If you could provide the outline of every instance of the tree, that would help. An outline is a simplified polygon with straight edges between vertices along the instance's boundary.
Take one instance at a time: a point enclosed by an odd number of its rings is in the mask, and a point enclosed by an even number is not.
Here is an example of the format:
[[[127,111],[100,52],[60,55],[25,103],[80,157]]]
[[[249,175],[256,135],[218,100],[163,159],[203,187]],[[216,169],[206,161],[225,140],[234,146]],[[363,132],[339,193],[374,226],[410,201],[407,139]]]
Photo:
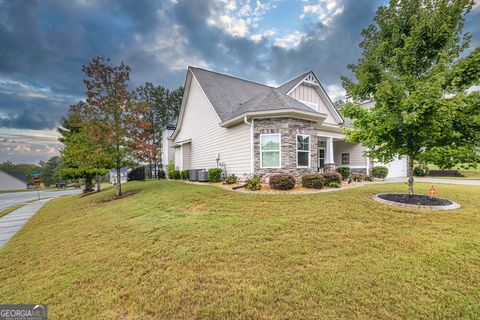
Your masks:
[[[383,162],[389,162],[397,155],[407,155],[409,160],[408,192],[413,195],[413,164],[418,160],[436,164],[443,168],[449,168],[459,164],[474,166],[479,162],[480,124],[480,92],[467,92],[467,88],[479,83],[480,67],[480,49],[474,49],[468,56],[461,57],[461,53],[469,46],[470,34],[463,33],[464,17],[471,9],[473,2],[469,0],[392,0],[389,5],[379,8],[372,24],[362,31],[363,39],[359,46],[363,49],[363,55],[356,65],[348,66],[355,76],[356,81],[343,77],[343,83],[350,101],[342,111],[345,116],[353,119],[353,129],[347,131],[347,139],[358,141],[368,148],[367,155]],[[368,110],[352,103],[374,99],[375,105]]]
[[[108,146],[99,143],[100,140],[96,138],[98,133],[95,123],[99,120],[94,118],[94,114],[88,112],[92,109],[87,106],[85,102],[81,101],[70,107],[68,115],[61,120],[61,126],[57,129],[61,136],[58,140],[63,143],[64,147],[61,151],[61,156],[63,163],[61,173],[62,177],[77,178],[81,177],[85,178],[85,192],[89,192],[93,191],[93,178],[97,176],[97,191],[100,191],[100,181],[99,176],[107,173],[109,168],[113,166],[108,150]]]
[[[117,196],[121,195],[121,178],[120,171],[121,167],[127,164],[132,153],[130,145],[132,133],[135,133],[136,127],[141,119],[137,109],[138,105],[134,103],[132,94],[128,89],[127,83],[129,79],[130,68],[123,63],[118,66],[113,66],[108,58],[96,57],[87,66],[83,66],[83,70],[88,78],[83,80],[86,88],[88,114],[94,115],[93,120],[88,126],[95,132],[95,138],[98,144],[105,146],[105,150],[110,156],[113,162],[117,177],[117,188],[116,192]]]
[[[58,156],[53,156],[47,161],[46,162],[42,161],[43,162],[42,171],[42,179],[45,185],[49,186],[53,183],[58,181],[60,177],[60,172],[62,164],[61,158]]]
[[[169,123],[173,123],[178,117],[180,110],[182,100],[183,96],[184,90],[183,86],[180,86],[180,87],[168,93],[167,105],[168,111],[168,117],[166,120],[165,125]]]

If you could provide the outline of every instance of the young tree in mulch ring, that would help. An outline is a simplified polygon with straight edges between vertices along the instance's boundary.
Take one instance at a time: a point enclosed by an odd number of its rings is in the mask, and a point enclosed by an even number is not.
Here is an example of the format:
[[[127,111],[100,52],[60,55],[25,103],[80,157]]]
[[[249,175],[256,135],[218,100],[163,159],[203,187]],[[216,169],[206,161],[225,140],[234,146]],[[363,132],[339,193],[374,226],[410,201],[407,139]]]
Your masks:
[[[366,155],[385,163],[392,161],[397,156],[408,156],[408,194],[414,195],[413,166],[416,160],[435,164],[444,170],[458,165],[475,166],[479,163],[480,132],[480,91],[467,91],[471,86],[480,84],[480,47],[464,52],[469,46],[471,36],[463,31],[465,16],[471,11],[474,0],[424,0],[398,1],[392,0],[389,5],[379,7],[373,23],[362,31],[363,40],[360,45],[364,52],[357,64],[349,66],[356,79],[342,78],[350,102],[342,110],[344,116],[352,119],[353,129],[347,129],[347,139],[359,142],[367,148]],[[366,100],[372,100],[376,105],[367,109],[354,104]]]

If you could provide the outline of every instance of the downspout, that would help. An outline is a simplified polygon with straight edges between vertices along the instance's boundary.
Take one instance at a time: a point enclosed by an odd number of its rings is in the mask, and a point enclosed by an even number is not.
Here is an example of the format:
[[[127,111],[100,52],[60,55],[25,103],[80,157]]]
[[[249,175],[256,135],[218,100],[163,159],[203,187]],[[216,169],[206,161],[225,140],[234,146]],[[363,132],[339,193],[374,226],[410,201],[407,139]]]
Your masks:
[[[250,124],[247,120],[247,116],[245,116],[244,119],[244,123],[250,126],[250,172],[253,177],[254,171],[254,121],[252,117],[251,122]]]

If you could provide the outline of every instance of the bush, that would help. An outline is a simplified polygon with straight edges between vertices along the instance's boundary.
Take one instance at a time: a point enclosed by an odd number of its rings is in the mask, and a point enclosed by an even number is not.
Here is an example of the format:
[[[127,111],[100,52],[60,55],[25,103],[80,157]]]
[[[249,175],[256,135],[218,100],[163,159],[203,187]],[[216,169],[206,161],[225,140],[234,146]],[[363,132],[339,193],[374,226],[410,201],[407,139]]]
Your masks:
[[[164,179],[166,178],[166,174],[165,170],[161,169],[158,171],[158,179]]]
[[[221,174],[223,170],[220,168],[212,168],[208,170],[208,178],[209,182],[215,183],[221,181]]]
[[[190,175],[190,170],[186,169],[187,170],[182,170],[181,173],[181,179],[184,180],[188,180]]]
[[[348,167],[342,166],[337,168],[337,172],[341,174],[343,180],[347,180],[349,178],[350,174],[350,168]]]
[[[246,187],[248,189],[252,191],[257,191],[261,189],[261,180],[260,176],[253,176],[251,179],[247,180]]]
[[[319,174],[305,174],[307,175],[302,176],[302,186],[308,188],[321,189],[325,184],[325,180],[323,176]]]
[[[383,166],[374,166],[372,170],[372,176],[375,178],[381,179],[385,179],[387,177],[388,173],[388,168]]]
[[[352,175],[351,178],[354,182],[361,182],[367,180],[367,175],[363,173],[356,173]]]
[[[177,180],[181,179],[181,171],[179,170],[174,170],[173,175],[173,179]]]
[[[335,182],[339,184],[341,184],[342,179],[341,175],[337,172],[331,171],[326,171],[328,172],[324,172],[322,175],[325,180],[325,185],[330,185],[330,183]]]
[[[168,178],[170,179],[174,179],[175,171],[175,166],[173,161],[169,161],[167,169],[168,173]]]
[[[413,171],[413,175],[421,177],[426,176],[429,174],[430,170],[428,166],[423,164],[416,166]]]
[[[294,176],[293,176],[289,174],[276,174],[271,176],[269,180],[269,184],[272,189],[281,190],[289,190],[294,188],[296,182]]]
[[[226,184],[233,184],[237,183],[238,179],[238,177],[236,177],[233,173],[232,175],[228,175],[230,176],[225,177],[223,183]]]
[[[327,185],[330,187],[335,188],[339,188],[342,186],[338,183],[336,182],[332,182]]]

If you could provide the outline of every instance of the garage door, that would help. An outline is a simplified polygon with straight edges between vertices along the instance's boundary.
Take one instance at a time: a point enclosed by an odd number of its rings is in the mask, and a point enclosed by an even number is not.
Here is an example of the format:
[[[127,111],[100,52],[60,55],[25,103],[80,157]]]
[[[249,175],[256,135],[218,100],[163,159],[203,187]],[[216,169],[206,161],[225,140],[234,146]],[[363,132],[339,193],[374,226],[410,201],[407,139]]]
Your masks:
[[[406,157],[399,158],[401,159],[396,158],[391,162],[387,164],[384,164],[378,163],[375,165],[383,166],[387,167],[389,170],[387,178],[407,177],[406,166]]]

